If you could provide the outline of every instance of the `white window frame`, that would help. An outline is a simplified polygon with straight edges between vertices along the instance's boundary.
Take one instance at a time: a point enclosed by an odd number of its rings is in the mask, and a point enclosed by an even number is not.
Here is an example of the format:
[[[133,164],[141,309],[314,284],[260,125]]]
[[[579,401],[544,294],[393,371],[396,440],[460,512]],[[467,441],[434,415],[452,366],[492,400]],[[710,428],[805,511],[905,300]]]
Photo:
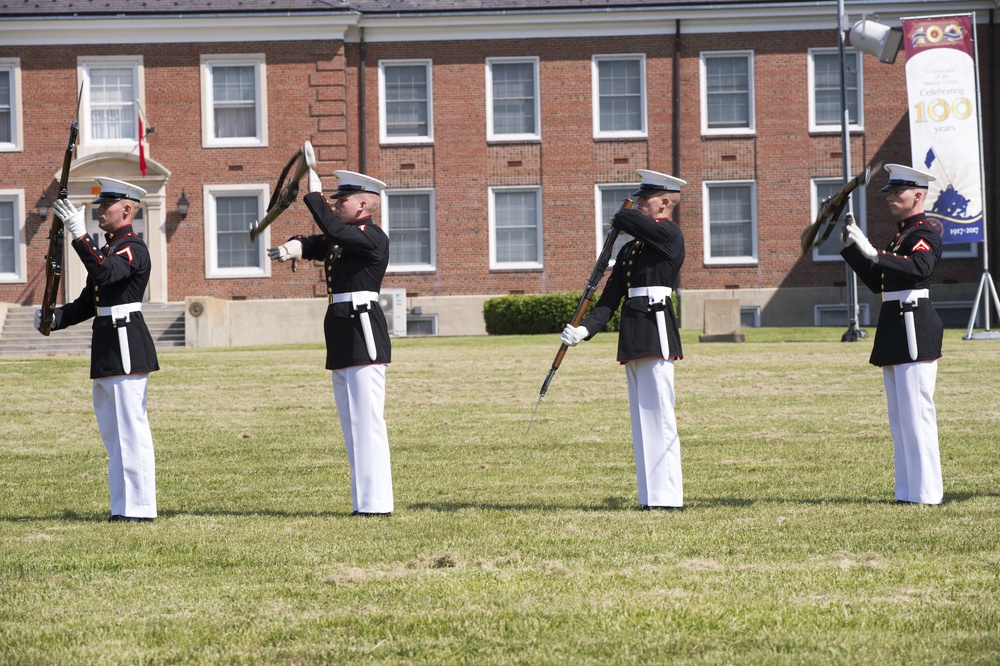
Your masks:
[[[647,92],[646,57],[644,53],[632,53],[630,54],[604,54],[592,56],[592,110],[593,134],[594,138],[644,138],[648,136]],[[599,74],[599,66],[600,62],[616,60],[639,60],[641,90],[640,95],[640,129],[636,130],[612,131],[601,130]]]
[[[605,191],[613,189],[629,189],[633,191],[639,187],[639,182],[633,182],[631,183],[601,183],[595,184],[594,191],[595,233],[596,241],[595,254],[595,258],[599,257],[605,242],[607,234],[604,229],[605,223],[610,221],[605,218],[602,205],[604,201]],[[615,264],[617,253],[613,251],[609,265],[610,268]],[[628,234],[619,234],[619,239],[623,238],[632,239]],[[624,244],[618,240],[615,245]]]
[[[20,58],[0,58],[0,69],[10,72],[10,79],[11,97],[10,102],[11,124],[11,142],[0,142],[0,152],[23,152],[23,126],[22,119],[23,115],[21,105],[22,96],[21,81],[21,69]]]
[[[822,177],[810,179],[811,215],[809,220],[815,220],[822,202],[818,190],[819,184],[843,186],[844,178],[835,178]],[[865,188],[857,188],[852,192],[855,219],[859,227],[867,234],[867,219]],[[833,255],[821,255],[818,247],[813,249],[811,254],[814,262],[826,263],[831,262],[844,262],[843,258],[839,254]],[[830,237],[832,239],[840,233],[842,226],[836,226]],[[842,215],[846,215],[848,209],[846,206]]]
[[[942,243],[942,254],[941,259],[960,259],[975,258],[979,256],[978,250],[979,242],[972,242],[967,244],[968,248],[962,250],[956,249],[956,245],[962,245],[962,243],[956,244],[946,244]]]
[[[813,133],[842,133],[842,120],[838,118],[836,123],[819,125],[816,120],[815,58],[816,55],[835,55],[839,58],[839,48],[809,48],[808,53],[808,97],[809,131]],[[846,48],[846,53],[855,55],[857,70],[857,107],[856,122],[849,125],[849,131],[864,131],[864,96],[863,73],[863,56],[853,48]]]
[[[433,74],[432,59],[401,59],[399,60],[380,60],[378,64],[379,124],[380,140],[381,144],[428,144],[433,143],[434,128],[433,97]],[[388,136],[387,129],[385,79],[385,68],[395,66],[415,66],[422,65],[426,68],[427,82],[427,135],[398,136]]]
[[[718,180],[716,181],[703,181],[702,188],[703,213],[704,265],[759,265],[759,229],[756,184],[755,180]],[[748,185],[750,189],[751,225],[751,256],[735,257],[711,257],[711,248],[710,192],[712,188],[718,187],[741,186]]]
[[[415,195],[426,194],[429,198],[429,227],[430,263],[426,264],[419,263],[415,264],[393,263],[391,249],[390,253],[390,261],[386,272],[436,272],[436,215],[435,192],[434,188],[414,188],[412,189],[398,189],[384,190],[381,204],[383,213],[381,217],[384,231],[390,239],[390,249],[392,241],[391,212],[391,200],[394,195]]]
[[[258,221],[263,217],[266,204],[269,200],[269,186],[265,184],[207,184],[203,186],[204,216],[204,235],[206,279],[245,278],[265,278],[271,275],[271,263],[266,254],[266,249],[270,244],[270,227],[266,228],[258,237],[259,247],[259,267],[219,268],[217,258],[217,211],[216,196],[256,196],[258,201]]]
[[[524,141],[541,139],[541,118],[539,72],[540,57],[536,56],[529,57],[499,57],[486,59],[486,101],[487,141]],[[534,130],[529,133],[496,133],[494,127],[493,67],[496,64],[531,64],[533,68],[533,84]]]
[[[78,79],[82,84],[83,89],[79,112],[80,139],[77,145],[77,158],[87,155],[105,151],[138,152],[139,141],[138,132],[138,120],[141,108],[145,108],[144,79],[144,71],[143,56],[77,56]],[[135,125],[136,139],[94,139],[93,134],[93,125],[91,121],[91,89],[90,68],[105,68],[107,67],[132,67],[135,78],[135,91],[138,99],[132,101],[137,104],[135,111]]]
[[[23,189],[0,189],[0,200],[13,203],[13,210],[16,222],[14,231],[15,255],[15,270],[11,272],[0,272],[0,284],[26,283],[27,245],[25,239],[26,214],[25,195]],[[44,220],[42,228],[48,227],[51,220]]]
[[[737,50],[735,51],[704,51],[700,53],[699,61],[700,73],[700,96],[701,130],[703,135],[752,135],[756,134],[755,123],[755,89],[754,50]],[[748,65],[748,127],[712,128],[708,127],[707,69],[706,60],[716,57],[736,57],[739,56],[747,57]]]
[[[255,54],[201,54],[200,64],[202,139],[202,148],[243,147],[264,147],[268,145],[267,71],[265,53]],[[256,87],[255,105],[257,130],[255,137],[217,137],[215,130],[213,71],[215,66],[253,66],[255,71]]]
[[[498,186],[489,188],[488,215],[489,234],[490,270],[532,270],[544,268],[543,224],[542,213],[542,191],[540,186]],[[512,192],[514,191],[535,192],[537,226],[536,230],[538,254],[537,261],[511,262],[499,262],[496,257],[497,244],[496,233],[496,194],[502,192]]]

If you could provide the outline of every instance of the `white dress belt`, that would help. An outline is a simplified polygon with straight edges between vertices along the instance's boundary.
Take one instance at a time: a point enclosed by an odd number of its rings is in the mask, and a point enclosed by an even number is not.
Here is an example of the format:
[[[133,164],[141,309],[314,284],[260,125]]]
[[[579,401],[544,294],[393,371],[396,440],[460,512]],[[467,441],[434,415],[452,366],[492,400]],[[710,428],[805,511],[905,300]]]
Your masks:
[[[883,301],[896,301],[913,303],[920,299],[925,299],[929,298],[929,289],[912,289],[910,290],[903,290],[887,292],[883,292]]]
[[[358,311],[367,353],[370,360],[374,362],[377,357],[377,350],[371,325],[368,303],[378,303],[379,293],[372,291],[356,291],[330,294],[328,300],[330,304],[351,302],[353,311]]]
[[[639,287],[629,288],[628,293],[628,298],[643,297],[647,297],[650,303],[664,303],[671,297],[672,291],[671,287],[661,286],[648,286],[646,287]]]
[[[379,297],[378,292],[370,291],[357,291],[353,292],[334,293],[329,295],[328,300],[329,304],[351,302],[355,310],[360,305],[372,302],[377,302]]]
[[[116,318],[121,318],[130,313],[141,311],[142,304],[139,302],[125,304],[105,307],[96,307],[96,316],[113,316]]]
[[[112,322],[117,331],[123,371],[126,376],[131,373],[131,363],[128,336],[126,327],[130,320],[129,313],[141,311],[141,302],[130,303],[96,308],[97,316],[112,316]]]
[[[666,304],[672,293],[672,289],[665,286],[648,286],[642,287],[629,288],[628,293],[629,298],[643,297],[647,298],[649,304],[663,305],[655,310],[655,318],[661,353],[664,361],[669,361],[670,357],[669,343],[664,312]]]

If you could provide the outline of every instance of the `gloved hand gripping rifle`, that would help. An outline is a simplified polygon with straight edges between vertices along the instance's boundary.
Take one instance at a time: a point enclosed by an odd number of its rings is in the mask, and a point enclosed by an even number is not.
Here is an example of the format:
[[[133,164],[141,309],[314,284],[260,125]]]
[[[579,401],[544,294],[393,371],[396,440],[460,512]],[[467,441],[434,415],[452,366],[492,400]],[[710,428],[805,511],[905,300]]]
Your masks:
[[[579,326],[585,315],[588,307],[610,262],[613,248],[619,234],[619,229],[613,226],[609,232],[597,261],[593,268],[576,310],[570,323],[574,327]],[[568,348],[567,344],[561,344],[546,378],[541,388],[540,393],[526,431],[527,435],[539,406],[556,372],[559,368]],[[625,198],[619,210],[632,209],[633,201]]]
[[[46,336],[50,336],[61,278],[64,249],[64,223],[58,215],[54,214],[49,234],[49,244],[45,260],[45,286],[43,294],[39,332]],[[68,182],[73,153],[79,132],[78,116],[83,90],[81,85],[75,117],[71,122],[68,145],[65,151],[60,176],[58,195],[59,200],[68,198]]]

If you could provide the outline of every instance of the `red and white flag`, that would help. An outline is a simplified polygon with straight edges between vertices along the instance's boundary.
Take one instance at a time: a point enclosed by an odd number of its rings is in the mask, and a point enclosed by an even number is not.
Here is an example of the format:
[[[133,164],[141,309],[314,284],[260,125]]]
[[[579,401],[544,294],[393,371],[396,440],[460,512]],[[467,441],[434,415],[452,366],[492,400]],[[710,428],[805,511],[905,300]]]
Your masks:
[[[146,175],[147,170],[145,158],[144,141],[144,127],[142,118],[140,113],[138,122],[139,144],[139,165],[142,175]]]

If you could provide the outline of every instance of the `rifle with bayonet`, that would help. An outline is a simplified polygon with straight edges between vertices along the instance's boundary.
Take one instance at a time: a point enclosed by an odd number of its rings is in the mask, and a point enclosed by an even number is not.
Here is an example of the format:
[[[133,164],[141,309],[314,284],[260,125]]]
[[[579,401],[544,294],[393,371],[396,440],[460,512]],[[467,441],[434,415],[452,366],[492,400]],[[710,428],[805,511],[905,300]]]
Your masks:
[[[305,176],[309,169],[315,169],[316,165],[315,152],[310,142],[306,141],[301,149],[292,156],[280,174],[274,191],[268,204],[265,217],[261,220],[252,224],[249,231],[250,240],[253,241],[295,201],[298,195],[301,180]],[[285,181],[294,165],[295,171],[291,178]],[[293,260],[292,268],[294,271],[297,261]]]
[[[45,275],[46,279],[41,308],[41,319],[39,330],[45,336],[50,336],[61,278],[64,249],[64,224],[60,217],[54,213],[49,233],[49,244],[45,260]],[[58,199],[68,199],[68,182],[71,163],[79,132],[78,117],[83,88],[81,84],[76,113],[71,123],[68,145],[65,151],[59,180]]]
[[[593,268],[575,312],[569,324],[575,327],[579,326],[585,315],[589,305],[611,260],[611,255],[620,230],[612,225],[603,247]],[[561,344],[548,374],[542,385],[540,393],[526,431],[528,433],[541,401],[545,394],[568,349],[567,344]],[[619,210],[632,209],[633,201],[625,198]]]

